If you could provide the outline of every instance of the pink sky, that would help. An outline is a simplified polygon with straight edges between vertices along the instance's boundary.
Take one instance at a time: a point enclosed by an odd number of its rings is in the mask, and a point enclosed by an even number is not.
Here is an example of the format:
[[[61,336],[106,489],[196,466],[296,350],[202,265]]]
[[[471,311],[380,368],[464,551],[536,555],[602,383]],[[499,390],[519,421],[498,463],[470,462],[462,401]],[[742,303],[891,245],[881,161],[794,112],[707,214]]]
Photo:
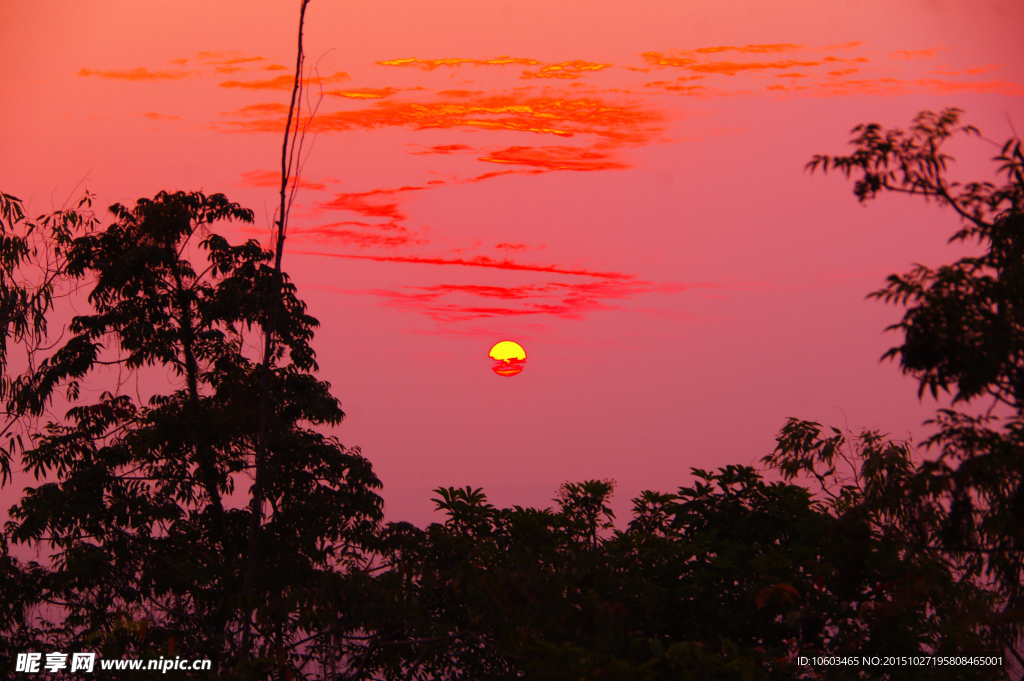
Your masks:
[[[318,69],[310,90],[323,93],[283,263],[322,324],[316,343],[322,378],[332,384],[348,415],[338,435],[370,458],[383,482],[389,520],[431,521],[430,489],[440,485],[483,486],[496,504],[546,505],[564,480],[615,478],[620,517],[641,489],[669,491],[690,481],[689,468],[754,463],[769,451],[788,415],[907,437],[935,408],[916,400],[916,384],[878,357],[898,339],[882,331],[900,312],[864,298],[891,273],[956,257],[944,241],[958,224],[952,215],[920,201],[887,198],[862,208],[842,178],[807,175],[803,167],[814,153],[842,153],[852,126],[869,121],[905,126],[919,110],[959,106],[988,137],[1001,141],[1024,127],[1024,52],[1018,42],[1024,7],[1012,1],[714,2],[569,0],[411,3],[404,0],[312,1],[307,17],[306,52]],[[273,209],[280,140],[294,54],[298,2],[42,2],[8,3],[0,27],[1,190],[25,199],[33,213],[51,210],[88,187],[102,206],[181,189],[220,193],[256,211],[257,225],[232,237],[266,239]],[[525,372],[507,379],[491,373],[487,350],[500,339],[517,340],[530,354]],[[961,178],[990,179],[995,146],[978,141],[954,148]]]

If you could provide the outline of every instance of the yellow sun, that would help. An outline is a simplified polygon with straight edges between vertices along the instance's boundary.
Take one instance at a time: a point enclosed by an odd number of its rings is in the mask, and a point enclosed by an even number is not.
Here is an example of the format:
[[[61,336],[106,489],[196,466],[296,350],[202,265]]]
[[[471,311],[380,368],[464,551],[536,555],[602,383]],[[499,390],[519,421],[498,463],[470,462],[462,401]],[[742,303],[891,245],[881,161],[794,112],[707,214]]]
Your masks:
[[[505,340],[494,345],[491,349],[488,356],[494,360],[506,363],[511,363],[515,361],[526,361],[526,355],[525,350],[517,342]]]

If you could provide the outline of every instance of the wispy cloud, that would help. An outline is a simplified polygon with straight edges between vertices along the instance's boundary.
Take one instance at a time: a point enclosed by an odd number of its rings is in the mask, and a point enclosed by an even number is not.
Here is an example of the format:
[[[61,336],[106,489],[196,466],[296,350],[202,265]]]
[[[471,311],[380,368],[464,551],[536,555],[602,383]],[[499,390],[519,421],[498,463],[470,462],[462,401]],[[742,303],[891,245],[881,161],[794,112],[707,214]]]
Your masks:
[[[537,147],[516,146],[492,152],[478,159],[485,162],[523,165],[550,170],[595,171],[625,169],[629,165],[612,159],[610,153],[584,148],[565,146],[553,146]]]
[[[281,184],[281,173],[278,171],[271,171],[256,170],[247,172],[241,174],[240,186],[264,188],[272,188],[279,189]],[[310,181],[300,177],[297,185],[301,188],[317,191],[322,191],[326,189],[326,185],[322,183]],[[292,176],[289,180],[289,186],[295,185],[296,178]]]
[[[436,145],[420,151],[410,152],[414,155],[448,155],[464,151],[475,151],[473,147],[463,144],[451,144],[447,145]]]
[[[470,259],[415,256],[384,256],[295,251],[296,254],[346,259],[356,259],[385,262],[440,266],[472,267],[531,272],[539,272],[620,280],[635,279],[634,275],[616,272],[569,268],[556,265],[524,264],[505,259],[499,260],[484,256],[480,256]]]
[[[520,78],[536,78],[577,79],[586,74],[603,70],[613,67],[611,63],[598,63],[581,60],[575,60],[547,65],[536,71],[523,71]]]
[[[291,230],[293,235],[317,242],[364,249],[369,248],[383,248],[390,249],[427,243],[426,239],[409,233],[407,229],[396,224],[380,225],[370,225],[365,223],[341,222]],[[351,229],[347,226],[355,226],[366,227],[363,229]]]
[[[417,186],[408,186],[394,189],[377,189],[365,192],[347,193],[337,193],[332,200],[316,203],[316,209],[327,211],[351,211],[369,217],[380,217],[395,221],[405,220],[406,215],[400,211],[398,201],[392,199],[399,194],[423,190],[427,187]]]
[[[930,58],[934,57],[938,49],[939,48],[933,49],[907,50],[898,50],[890,53],[889,57],[893,59],[905,60],[914,59]]]
[[[727,287],[707,282],[681,283],[659,283],[642,281],[602,280],[593,282],[549,282],[509,286],[497,286],[462,284],[442,284],[422,287],[408,286],[395,290],[379,289],[344,291],[351,294],[372,295],[381,299],[384,306],[422,314],[442,325],[500,319],[526,318],[547,316],[570,320],[581,320],[591,313],[605,311],[621,311],[630,309],[608,302],[633,299],[646,294],[673,294],[695,289],[722,289]]]
[[[145,112],[138,115],[156,122],[163,122],[176,120],[180,120],[180,116],[171,115],[167,115],[155,112]]]
[[[596,96],[531,96],[525,93],[501,93],[423,101],[407,100],[377,100],[365,108],[320,113],[311,123],[311,130],[318,132],[338,132],[347,130],[392,127],[492,130],[505,130],[566,137],[582,134],[589,134],[626,143],[638,143],[650,139],[661,130],[663,113],[632,103],[618,102],[609,98]],[[278,132],[284,128],[284,116],[258,117],[258,113],[276,111],[273,104],[261,111],[250,106],[226,116],[232,119],[221,125],[222,129],[243,132]]]
[[[237,88],[249,90],[290,90],[294,84],[294,77],[290,75],[282,75],[274,78],[268,79],[241,81],[224,81],[218,84],[221,88]],[[306,78],[302,79],[302,85],[320,85],[337,82],[351,80],[349,74],[342,72],[336,72],[327,76]]]
[[[805,45],[801,45],[789,43],[781,43],[779,44],[753,44],[740,47],[734,46],[716,46],[699,48],[692,50],[693,53],[700,54],[713,54],[723,52],[735,52],[755,54],[769,54],[800,51],[805,48]]]
[[[384,87],[382,88],[357,88],[342,90],[336,90],[324,91],[323,95],[327,96],[351,99],[380,99],[392,96],[400,91],[399,89],[390,87]]]
[[[128,70],[94,70],[83,68],[76,75],[83,77],[95,77],[104,79],[132,81],[159,81],[178,80],[195,76],[197,72],[189,71],[151,71],[143,67],[139,67]]]
[[[434,70],[440,67],[456,67],[465,65],[484,66],[531,65],[538,65],[542,63],[534,59],[503,56],[491,59],[459,58],[426,59],[410,58],[404,58],[375,62],[379,65],[397,67],[415,67],[430,71]]]

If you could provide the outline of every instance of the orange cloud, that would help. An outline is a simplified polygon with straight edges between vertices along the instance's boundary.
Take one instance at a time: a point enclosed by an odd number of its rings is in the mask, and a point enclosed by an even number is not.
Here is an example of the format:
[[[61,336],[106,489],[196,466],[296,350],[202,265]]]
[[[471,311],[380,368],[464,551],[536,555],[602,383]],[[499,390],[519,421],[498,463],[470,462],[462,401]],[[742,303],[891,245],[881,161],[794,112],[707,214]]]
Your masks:
[[[944,94],[965,92],[978,93],[997,93],[1010,96],[1024,96],[1024,87],[1018,84],[1002,81],[958,82],[935,79],[918,79],[913,83],[935,93]]]
[[[863,57],[849,59],[832,56],[811,60],[788,60],[744,62],[724,61],[702,62],[687,55],[722,52],[731,50],[754,53],[764,53],[801,50],[805,46],[792,44],[753,45],[742,48],[728,46],[687,51],[675,51],[675,53],[645,52],[640,55],[650,66],[681,68],[695,73],[734,76],[740,73],[773,70],[786,70],[798,67],[814,67],[829,63],[864,63],[870,60]],[[696,92],[693,88],[671,86],[664,81],[654,81],[647,86],[692,93]]]
[[[675,92],[686,95],[701,95],[710,93],[711,91],[708,87],[701,85],[683,85],[676,81],[653,81],[644,84],[645,87],[656,88],[671,92]],[[690,80],[688,79],[679,79],[682,80]]]
[[[113,71],[99,71],[82,68],[76,75],[86,77],[93,76],[106,79],[136,81],[151,81],[174,80],[186,78],[196,75],[193,71],[150,71],[142,66],[131,70]]]
[[[360,88],[345,90],[334,90],[326,91],[322,94],[328,96],[352,99],[380,99],[392,96],[400,90],[390,87],[383,88]]]
[[[860,46],[864,44],[864,41],[852,41],[848,42],[830,45],[823,48],[824,51],[841,50],[845,50]]]
[[[598,71],[610,68],[612,64],[588,62],[581,60],[576,60],[572,61],[547,65],[537,71],[523,71],[520,78],[546,78],[575,79],[581,77],[584,73]]]
[[[905,60],[921,58],[933,58],[937,49],[923,49],[921,50],[899,50],[889,54],[890,58]]]
[[[436,145],[425,150],[417,152],[411,152],[415,155],[433,155],[437,154],[442,155],[448,155],[456,152],[473,150],[473,147],[462,144],[454,144],[450,145]]]
[[[227,52],[215,51],[202,51],[196,53],[196,57],[208,64],[217,65],[229,65],[246,64],[263,61],[268,61],[263,57],[243,57],[235,56],[243,53],[232,51]]]
[[[761,54],[787,52],[799,51],[805,47],[804,45],[791,44],[788,43],[784,44],[754,44],[741,47],[731,46],[720,46],[699,48],[692,51],[699,54],[708,54],[731,51],[745,53]]]
[[[977,75],[1000,69],[1005,65],[998,64],[991,64],[987,65],[959,70],[938,69],[929,71],[930,74],[951,76],[970,75]]]
[[[522,58],[513,58],[505,56],[492,59],[464,59],[458,58],[436,59],[426,59],[408,58],[385,61],[378,61],[377,64],[386,66],[407,67],[418,67],[430,71],[442,66],[460,66],[466,64],[481,66],[487,66],[494,65],[501,66],[513,64],[538,65],[542,63],[534,59]]]
[[[1017,84],[1001,81],[963,82],[924,78],[913,80],[905,80],[889,77],[872,79],[838,80],[818,84],[822,92],[831,95],[900,95],[921,92],[930,92],[938,94],[945,94],[965,92],[980,93],[997,93],[1010,96],[1024,96],[1024,88]]]
[[[640,55],[647,63],[657,66],[666,66],[685,67],[698,62],[695,59],[674,57],[657,52],[645,52]]]
[[[292,75],[282,75],[271,79],[247,81],[223,81],[218,85],[225,88],[240,88],[250,90],[267,90],[271,89],[284,90],[289,90],[293,87],[294,79]],[[307,78],[302,79],[302,85],[320,85],[328,83],[351,80],[350,76],[344,72],[337,72],[328,76]]]
[[[180,120],[179,116],[170,115],[166,115],[155,112],[148,112],[137,115],[147,118],[154,121],[161,121]]]
[[[515,146],[494,152],[477,160],[486,162],[524,165],[551,170],[566,170],[585,171],[626,169],[628,165],[615,161],[609,160],[609,154],[576,147],[564,146],[530,147]]]
[[[695,64],[687,66],[689,70],[697,72],[722,74],[731,76],[746,71],[758,71],[774,69],[788,69],[800,66],[816,66],[821,65],[822,61],[806,61],[785,60],[773,62],[714,62],[703,64]]]
[[[251,90],[280,89],[284,90],[289,89],[293,86],[294,80],[292,76],[288,75],[283,75],[276,78],[263,80],[249,81],[224,81],[220,83],[220,87],[229,88],[241,88]]]
[[[648,63],[657,66],[668,66],[684,68],[691,71],[703,73],[715,73],[727,75],[733,75],[745,71],[756,71],[772,69],[787,69],[799,66],[816,66],[821,65],[822,61],[808,61],[786,60],[767,62],[717,62],[701,63],[694,59],[679,57],[675,57],[656,52],[646,52],[641,55]],[[837,61],[834,57],[825,61]]]
[[[662,120],[661,114],[632,104],[618,104],[596,97],[528,97],[521,93],[510,95],[499,94],[426,102],[385,100],[377,101],[367,108],[318,114],[311,124],[311,131],[325,132],[407,126],[417,129],[440,128],[459,128],[509,130],[568,137],[578,134],[594,134],[610,140],[633,143],[647,141],[660,129],[656,124]],[[284,126],[283,116],[256,119],[259,114],[282,110],[270,108],[277,105],[256,105],[267,107],[262,111],[249,106],[236,113],[245,120],[233,120],[225,124],[226,129],[243,132],[279,132]]]
[[[444,90],[437,93],[439,96],[448,97],[463,97],[478,96],[485,93],[482,91],[458,90]]]

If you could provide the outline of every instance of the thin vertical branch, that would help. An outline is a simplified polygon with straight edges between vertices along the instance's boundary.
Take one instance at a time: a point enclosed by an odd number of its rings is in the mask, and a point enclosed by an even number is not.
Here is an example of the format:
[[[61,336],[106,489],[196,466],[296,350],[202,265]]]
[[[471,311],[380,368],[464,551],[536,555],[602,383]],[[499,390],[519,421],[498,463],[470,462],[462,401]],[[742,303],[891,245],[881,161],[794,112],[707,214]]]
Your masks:
[[[282,278],[281,267],[290,201],[288,191],[288,181],[294,164],[301,106],[302,68],[304,59],[303,44],[304,17],[310,0],[301,0],[295,75],[282,146],[280,200],[274,245],[274,268],[268,297],[263,356],[260,381],[258,429],[256,448],[254,482],[251,499],[243,606],[246,610],[240,654],[243,659],[249,656],[252,625],[252,614],[255,603],[257,566],[259,562],[259,537],[263,519],[264,489],[269,433],[269,396],[271,369],[276,353],[275,328],[281,302]],[[296,130],[292,134],[293,121]]]

